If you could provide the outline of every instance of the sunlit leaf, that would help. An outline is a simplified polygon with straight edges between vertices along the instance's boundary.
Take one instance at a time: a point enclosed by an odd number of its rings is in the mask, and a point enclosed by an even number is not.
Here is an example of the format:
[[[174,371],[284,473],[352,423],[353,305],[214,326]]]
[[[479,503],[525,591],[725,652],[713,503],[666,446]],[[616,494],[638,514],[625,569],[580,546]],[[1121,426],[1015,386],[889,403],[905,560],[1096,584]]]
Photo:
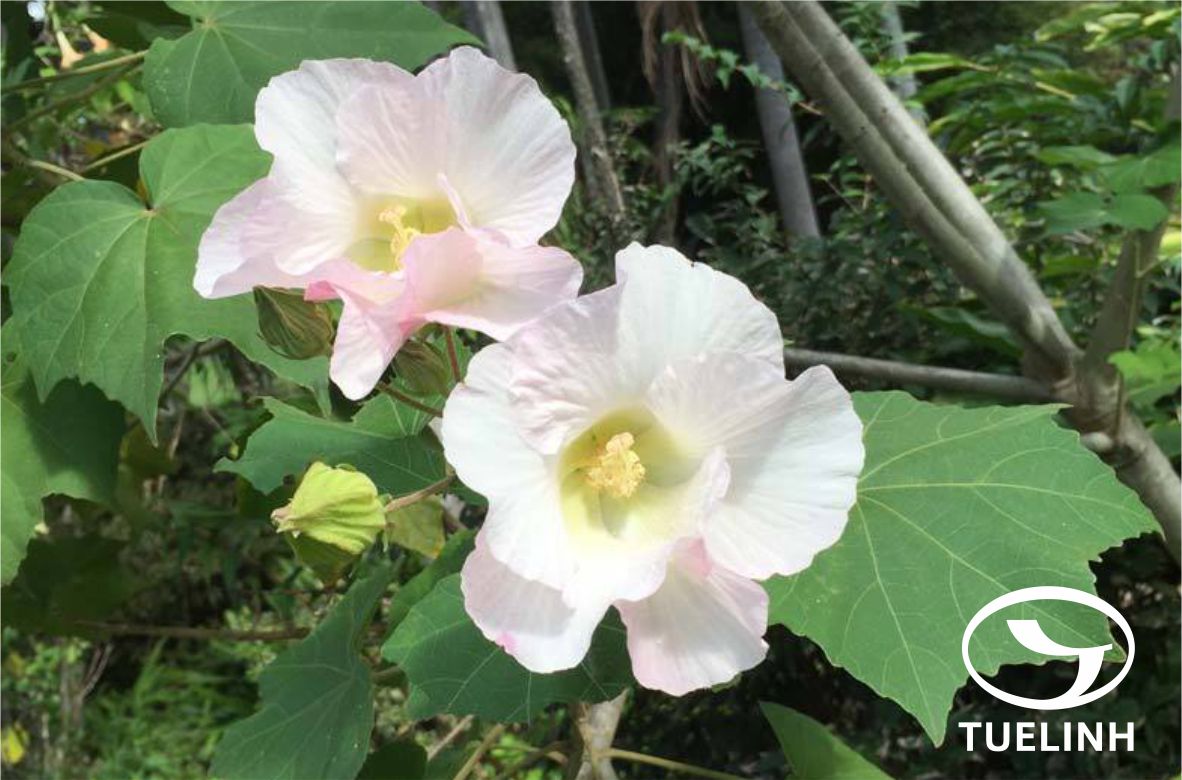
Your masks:
[[[388,61],[412,70],[458,43],[477,43],[469,34],[441,20],[437,15],[417,2],[221,2],[213,0],[168,3],[175,10],[193,18],[193,30],[177,40],[154,40],[145,62],[144,82],[156,117],[167,126],[183,126],[200,122],[229,123],[252,121],[256,94],[273,76],[295,68],[304,60],[352,57]]]
[[[820,723],[792,709],[777,704],[765,702],[760,707],[772,728],[791,768],[791,776],[813,780],[890,780],[887,775],[845,744]]]
[[[1124,539],[1156,529],[1155,521],[1133,492],[1121,484],[1110,469],[1079,443],[1078,433],[1055,424],[1053,406],[962,408],[921,403],[900,392],[855,394],[855,406],[865,425],[866,461],[855,506],[842,538],[801,574],[768,581],[772,619],[818,643],[832,662],[913,714],[936,743],[942,742],[954,693],[969,678],[959,654],[962,635],[970,618],[989,601],[1012,590],[1039,585],[1060,585],[1092,592],[1094,579],[1088,563]],[[1057,601],[1022,605],[1011,617],[1036,618],[1055,640],[1077,648],[1110,642],[1107,622],[1097,613]],[[1015,642],[1002,621],[984,624],[973,636],[971,651],[978,671],[993,675],[1001,664],[1046,660]]]
[[[277,657],[264,671],[259,680],[261,707],[256,714],[229,727],[218,746],[210,775],[227,780],[332,780],[355,777],[365,761],[374,720],[373,689],[370,670],[358,654],[358,645],[393,575],[393,567],[384,561],[356,582],[313,633]]]
[[[597,629],[590,652],[578,667],[564,672],[543,675],[530,672],[482,635],[464,609],[459,575],[453,575],[439,583],[425,598],[418,602],[385,643],[382,655],[405,671],[412,687],[407,705],[411,717],[424,718],[437,713],[472,714],[485,719],[508,722],[529,720],[550,703],[569,700],[602,701],[615,697],[631,683],[630,663],[624,644],[624,630],[614,614]]]
[[[279,357],[259,338],[256,313],[249,295],[219,300],[204,300],[193,289],[197,242],[218,206],[266,172],[270,160],[256,146],[250,127],[201,127],[163,133],[152,140],[140,155],[141,172],[149,196],[147,205],[124,186],[102,181],[71,182],[60,187],[38,205],[25,222],[6,273],[13,304],[13,320],[20,333],[24,355],[42,398],[63,378],[74,377],[93,384],[140,418],[154,439],[157,401],[163,384],[164,343],[174,333],[197,339],[226,338],[251,358],[304,385],[327,389],[327,362],[323,359],[295,362]]]

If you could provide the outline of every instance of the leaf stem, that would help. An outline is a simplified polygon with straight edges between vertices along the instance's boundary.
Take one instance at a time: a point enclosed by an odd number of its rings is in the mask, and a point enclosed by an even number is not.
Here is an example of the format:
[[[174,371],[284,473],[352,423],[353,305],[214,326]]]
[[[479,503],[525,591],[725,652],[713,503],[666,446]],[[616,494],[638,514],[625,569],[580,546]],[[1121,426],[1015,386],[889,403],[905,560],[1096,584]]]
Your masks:
[[[483,756],[501,736],[505,729],[505,724],[499,724],[488,730],[480,744],[453,778],[453,780],[465,780],[474,770]]]
[[[388,383],[380,383],[377,388],[397,401],[413,408],[419,411],[438,417],[442,417],[442,410],[423,403],[413,398],[394,387]]]
[[[78,173],[55,164],[44,161],[31,158],[25,158],[21,162],[30,167],[46,171],[73,181],[85,181],[85,177]]]
[[[607,752],[609,757],[646,764],[685,774],[717,780],[745,780],[736,775],[708,769],[634,751],[625,750],[612,747]]]
[[[146,56],[146,50],[91,65],[69,70],[64,70],[48,76],[34,78],[0,88],[0,94],[6,94],[10,92],[22,90],[74,77],[81,76],[140,61]]]
[[[455,478],[454,472],[449,469],[446,475],[441,479],[421,489],[406,495],[395,498],[386,504],[385,509],[387,513],[402,509],[437,493],[441,492],[449,486]]]
[[[449,327],[444,327],[444,335],[449,363],[454,380],[457,384],[461,382],[463,378],[459,363],[457,351],[455,343],[455,338],[453,329]]]
[[[83,167],[82,172],[87,173],[117,160],[135,153],[139,151],[146,146],[151,139],[150,138],[133,145],[126,147],[106,156],[97,159]]]

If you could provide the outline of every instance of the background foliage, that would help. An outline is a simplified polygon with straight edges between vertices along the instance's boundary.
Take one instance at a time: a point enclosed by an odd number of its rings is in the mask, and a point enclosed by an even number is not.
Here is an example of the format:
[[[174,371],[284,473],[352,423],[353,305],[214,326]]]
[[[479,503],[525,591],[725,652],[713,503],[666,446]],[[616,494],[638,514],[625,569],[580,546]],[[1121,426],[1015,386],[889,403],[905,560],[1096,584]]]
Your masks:
[[[277,537],[268,519],[312,462],[350,463],[395,496],[444,479],[443,457],[422,412],[382,394],[354,406],[327,387],[323,356],[296,361],[269,347],[249,298],[207,302],[190,288],[196,243],[215,208],[268,168],[249,131],[254,94],[272,76],[307,58],[363,55],[414,68],[472,36],[460,3],[340,3],[94,2],[2,3],[3,21],[3,298],[2,751],[5,772],[24,778],[347,777],[497,777],[567,739],[571,699],[606,700],[631,683],[618,623],[605,623],[584,666],[556,676],[532,676],[480,636],[461,610],[456,576],[482,513],[481,498],[462,487],[391,525],[389,551],[374,549],[341,581],[351,561]],[[870,428],[867,488],[896,488],[859,504],[846,537],[804,575],[774,582],[769,661],[729,686],[676,699],[637,690],[621,722],[617,746],[752,777],[817,776],[815,747],[833,742],[839,765],[904,777],[1168,777],[1179,766],[1179,574],[1138,503],[1045,407],[1003,408],[907,386],[912,395],[864,393],[857,403]],[[777,312],[786,337],[801,347],[1016,374],[1020,347],[907,227],[811,104],[745,63],[733,4],[696,3],[697,20],[646,38],[634,4],[593,5],[612,108],[605,113],[609,147],[628,207],[621,222],[605,211],[581,179],[552,237],[584,261],[591,289],[610,282],[612,253],[627,240],[664,241],[741,278]],[[1178,68],[1178,6],[1152,3],[921,3],[902,8],[912,56],[893,61],[876,4],[846,3],[829,9],[883,76],[915,75],[928,130],[1029,264],[1077,341],[1089,332],[1127,229],[1168,223],[1130,349],[1114,357],[1137,413],[1176,461],[1179,451],[1179,221],[1151,193],[1178,180],[1177,129],[1162,122],[1169,70]],[[920,597],[953,602],[1040,582],[1014,558],[1098,593],[1127,615],[1138,637],[1137,665],[1115,695],[1051,719],[1135,721],[1139,740],[1135,754],[967,754],[952,731],[957,720],[1016,720],[1016,713],[965,682],[964,671],[882,665],[882,657],[943,656],[960,631],[915,620]],[[773,85],[791,97],[823,235],[793,238],[779,223],[754,109],[754,87]],[[545,3],[503,5],[519,69],[535,77],[584,138]],[[1003,688],[1050,696],[1066,687],[1071,665],[1015,666],[1031,658],[998,634],[980,646]],[[645,58],[675,51],[691,102],[672,137],[661,131],[665,96],[644,78]],[[925,482],[977,480],[1011,455],[1007,481],[1056,493],[1033,502],[998,491],[936,498]],[[429,365],[443,350],[439,333],[421,341],[427,367],[402,360],[389,381],[427,407],[442,402]],[[978,553],[971,528],[992,529],[1017,515],[1038,519]],[[1070,612],[1053,616],[1066,637],[1102,640],[1107,629]],[[557,762],[545,758],[516,776],[561,777]],[[839,618],[880,642],[845,645]],[[915,594],[916,558],[942,579]],[[651,777],[660,769],[621,763],[622,776]],[[926,447],[927,457],[891,460],[908,444]],[[877,543],[886,550],[882,572],[866,564]],[[459,359],[480,343],[468,333]]]

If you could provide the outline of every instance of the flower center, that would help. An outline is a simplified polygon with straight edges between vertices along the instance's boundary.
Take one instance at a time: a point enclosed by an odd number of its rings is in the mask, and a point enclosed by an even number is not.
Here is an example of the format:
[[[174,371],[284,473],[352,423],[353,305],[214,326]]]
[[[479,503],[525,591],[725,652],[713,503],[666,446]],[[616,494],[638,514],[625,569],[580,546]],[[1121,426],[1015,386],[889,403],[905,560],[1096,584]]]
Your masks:
[[[635,442],[634,436],[628,430],[614,435],[602,446],[598,449],[585,473],[585,478],[588,485],[598,491],[605,492],[617,499],[631,498],[645,478],[646,470],[639,456],[633,449]]]
[[[380,212],[377,221],[390,225],[393,231],[389,244],[390,253],[396,263],[400,264],[400,259],[414,237],[421,235],[422,231],[407,224],[408,208],[404,205],[398,204]]]
[[[372,271],[395,272],[402,268],[404,255],[417,236],[441,232],[458,223],[449,202],[441,199],[415,200],[404,198],[374,198],[368,202],[359,214],[356,230],[357,237],[348,250],[349,258],[364,269]]]

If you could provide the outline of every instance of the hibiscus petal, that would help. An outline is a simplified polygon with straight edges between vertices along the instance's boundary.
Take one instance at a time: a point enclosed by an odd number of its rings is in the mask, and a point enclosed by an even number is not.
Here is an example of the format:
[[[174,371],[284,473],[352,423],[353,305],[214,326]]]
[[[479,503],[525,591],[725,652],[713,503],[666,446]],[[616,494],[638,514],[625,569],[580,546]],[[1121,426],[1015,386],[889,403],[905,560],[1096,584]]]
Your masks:
[[[616,604],[627,629],[627,642],[636,679],[641,685],[679,696],[691,691],[727,682],[741,672],[756,666],[766,656],[767,646],[762,638],[767,626],[768,596],[760,586],[713,564],[698,542],[682,545],[670,566],[664,583],[651,597],[637,602],[620,602]]]
[[[556,481],[551,464],[522,440],[513,424],[505,393],[510,373],[510,354],[507,345],[495,344],[482,349],[470,362],[464,382],[453,390],[444,409],[441,438],[447,458],[464,484],[488,497],[490,505],[481,534],[495,557],[522,577],[543,582],[553,587],[563,587],[574,567],[559,504]]]
[[[633,243],[616,254],[617,283],[623,286],[619,321],[621,360],[652,366],[657,370],[678,360],[709,352],[739,352],[784,372],[782,335],[775,315],[752,295],[747,286],[737,279],[700,263],[693,263],[675,250],[661,245],[646,247]]]
[[[245,228],[260,206],[274,196],[274,185],[267,177],[248,187],[217,210],[209,227],[202,236],[199,247],[194,287],[205,298],[219,298],[250,292],[255,286],[274,287],[303,287],[305,278],[289,274],[278,268],[268,254],[247,253],[249,243],[245,241]]]
[[[270,176],[282,186],[283,198],[275,203],[265,223],[281,233],[294,230],[302,234],[289,242],[294,252],[274,261],[290,273],[302,273],[320,262],[341,255],[353,240],[359,206],[353,189],[337,169],[336,160],[338,142],[336,116],[342,101],[368,84],[411,82],[414,77],[394,65],[360,59],[305,60],[298,69],[276,76],[260,91],[256,102],[255,133],[261,147],[275,156]]]
[[[605,614],[607,607],[572,609],[563,602],[560,591],[516,575],[489,552],[480,535],[474,550],[466,560],[462,572],[462,588],[466,610],[485,637],[504,649],[526,668],[539,673],[547,673],[572,668],[581,662],[589,650],[594,630]]]
[[[679,363],[654,382],[649,394],[650,409],[671,429],[679,431],[689,448],[723,447],[732,473],[729,491],[701,529],[711,558],[737,574],[757,579],[800,571],[822,550],[835,543],[846,526],[863,461],[862,426],[848,393],[825,366],[809,369],[791,383],[765,364],[734,353],[722,353]]]
[[[311,286],[305,296],[312,300],[323,300],[333,293],[344,303],[330,362],[330,377],[346,397],[355,400],[365,397],[374,388],[399,348],[423,323],[407,316],[403,282],[392,275],[365,271],[345,260],[339,260],[322,269],[324,276]]]
[[[444,173],[459,194],[473,225],[498,229],[516,246],[531,245],[556,224],[574,181],[575,148],[567,124],[531,77],[505,70],[473,47],[461,47],[428,66],[418,77],[425,93],[444,104],[447,152]]]
[[[633,244],[617,254],[617,285],[553,309],[513,340],[516,357],[513,390],[514,408],[528,441],[544,452],[554,452],[605,414],[641,397],[659,372],[672,363],[704,353],[729,351],[740,352],[783,373],[782,339],[774,313],[756,300],[742,282],[700,264],[693,264],[671,248]]]
[[[507,338],[519,327],[535,318],[552,305],[574,298],[582,279],[582,267],[564,250],[538,246],[515,248],[495,238],[454,228],[442,233],[417,237],[403,257],[408,282],[419,314],[425,320],[481,331],[499,340]]]
[[[510,392],[513,412],[523,437],[539,451],[552,454],[607,413],[633,401],[638,394],[631,389],[641,384],[627,372],[633,367],[617,361],[616,330],[621,288],[614,286],[550,308],[529,327],[517,332],[511,340],[513,351],[513,374]]]
[[[623,600],[633,601],[649,597],[665,581],[667,565],[680,540],[696,535],[703,522],[726,492],[729,482],[729,470],[722,449],[716,449],[708,454],[691,477],[680,484],[664,487],[645,485],[628,501],[619,505],[627,517],[615,516],[607,524],[618,529],[619,536],[573,534],[575,570],[563,588],[563,599],[573,607],[581,608]],[[579,526],[567,517],[568,532]]]
[[[341,104],[336,116],[337,133],[340,138],[335,157],[340,169],[354,186],[373,195],[413,198],[437,198],[446,193],[439,180],[448,150],[443,101],[436,95],[429,94],[420,81],[410,80],[384,82],[363,86]]]

